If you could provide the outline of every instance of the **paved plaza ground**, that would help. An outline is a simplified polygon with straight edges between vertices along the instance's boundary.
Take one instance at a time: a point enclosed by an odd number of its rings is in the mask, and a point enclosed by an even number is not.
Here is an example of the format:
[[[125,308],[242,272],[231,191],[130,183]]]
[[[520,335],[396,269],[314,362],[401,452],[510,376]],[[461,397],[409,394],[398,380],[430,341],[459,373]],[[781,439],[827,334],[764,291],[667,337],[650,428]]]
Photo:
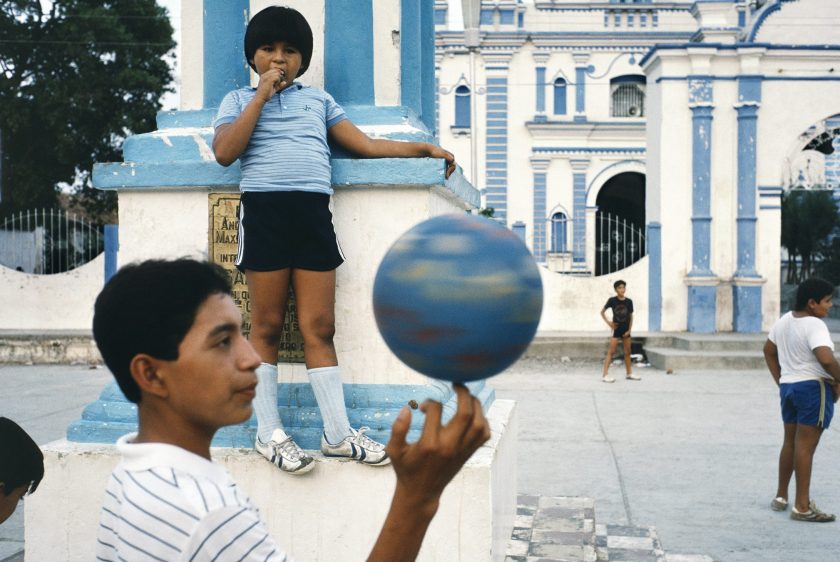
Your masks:
[[[717,561],[803,562],[830,559],[836,549],[840,522],[820,525],[794,522],[767,507],[776,487],[776,461],[782,434],[775,390],[767,371],[681,371],[671,375],[652,368],[638,368],[642,382],[625,381],[620,367],[612,367],[617,383],[601,384],[599,363],[525,359],[491,381],[499,398],[516,399],[519,423],[518,493],[545,496],[586,496],[594,499],[597,524],[656,527],[661,545],[667,553],[706,555]],[[90,369],[85,366],[0,366],[0,414],[20,422],[40,444],[63,437],[67,425],[78,417],[84,405],[94,400],[110,376],[104,368]],[[833,475],[840,464],[840,418],[826,434],[816,456],[812,493],[821,508],[840,513],[840,489]],[[0,562],[21,560],[23,527],[21,511],[0,528]]]

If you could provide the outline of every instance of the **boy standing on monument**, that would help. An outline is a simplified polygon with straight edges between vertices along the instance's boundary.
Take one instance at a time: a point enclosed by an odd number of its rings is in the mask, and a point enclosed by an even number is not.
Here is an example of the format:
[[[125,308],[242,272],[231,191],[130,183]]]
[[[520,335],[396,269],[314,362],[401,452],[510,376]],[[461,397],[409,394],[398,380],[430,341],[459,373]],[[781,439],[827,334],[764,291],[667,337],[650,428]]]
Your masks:
[[[609,366],[619,341],[622,341],[626,375],[627,380],[642,380],[632,373],[631,352],[631,333],[633,321],[633,301],[625,296],[626,284],[624,280],[618,280],[613,284],[616,296],[610,297],[600,312],[602,318],[613,332],[610,341],[603,367],[602,382],[612,383],[616,380],[608,375]],[[607,319],[605,311],[612,308],[612,320]]]
[[[824,320],[832,306],[832,298],[835,288],[831,283],[819,278],[812,278],[801,283],[797,289],[794,310],[786,313],[771,328],[763,351],[768,368],[779,389],[782,419],[784,426],[784,440],[779,459],[778,486],[776,496],[771,502],[771,509],[784,512],[788,506],[788,488],[791,477],[795,473],[796,490],[795,501],[790,514],[791,519],[810,522],[830,522],[835,520],[835,515],[821,512],[810,497],[810,485],[814,454],[823,431],[828,428],[833,415],[834,405],[840,395],[840,366],[834,356],[834,344]]]
[[[277,408],[277,357],[290,285],[294,290],[307,371],[325,425],[320,448],[325,455],[351,457],[365,464],[381,466],[389,463],[385,447],[365,435],[366,428],[352,429],[346,413],[341,376],[333,341],[336,268],[345,260],[335,236],[329,204],[332,191],[328,139],[359,157],[428,157],[446,159],[446,178],[455,170],[454,155],[433,144],[371,139],[348,120],[342,108],[323,90],[294,81],[308,69],[312,54],[313,34],[305,18],[293,8],[275,6],[262,10],[249,21],[244,40],[246,59],[260,77],[258,86],[242,88],[228,93],[221,103],[215,122],[213,148],[217,162],[226,167],[238,159],[242,165],[239,244],[236,266],[245,273],[252,307],[250,340],[262,360],[256,372],[260,382],[254,404],[258,423],[256,449],[284,472],[302,474],[314,467],[313,460],[284,432]]]
[[[123,458],[113,472],[106,489],[96,547],[97,560],[215,560],[280,561],[289,560],[268,534],[257,510],[222,466],[211,461],[210,445],[216,431],[223,426],[242,423],[251,417],[260,357],[241,333],[241,316],[231,296],[228,273],[213,264],[184,259],[173,261],[149,261],[124,267],[110,280],[95,302],[93,331],[97,346],[125,396],[137,405],[139,432],[121,437],[116,445]],[[412,416],[407,406],[397,416],[387,448],[397,479],[390,509],[368,560],[389,561],[415,560],[428,526],[437,511],[443,489],[478,448],[491,436],[479,402],[463,385],[454,386],[459,408],[447,425],[441,425],[441,403],[427,400],[420,408],[427,416],[421,437],[414,445],[405,443]]]

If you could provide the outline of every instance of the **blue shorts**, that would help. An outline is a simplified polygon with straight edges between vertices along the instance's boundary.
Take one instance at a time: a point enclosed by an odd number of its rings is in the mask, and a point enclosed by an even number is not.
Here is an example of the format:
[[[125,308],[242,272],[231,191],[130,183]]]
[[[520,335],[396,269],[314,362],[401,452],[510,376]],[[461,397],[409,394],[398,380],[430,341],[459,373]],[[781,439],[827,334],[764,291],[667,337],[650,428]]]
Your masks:
[[[780,385],[780,399],[783,423],[787,424],[794,423],[828,429],[833,416],[834,406],[833,386],[824,380],[810,380],[794,383],[784,383]]]

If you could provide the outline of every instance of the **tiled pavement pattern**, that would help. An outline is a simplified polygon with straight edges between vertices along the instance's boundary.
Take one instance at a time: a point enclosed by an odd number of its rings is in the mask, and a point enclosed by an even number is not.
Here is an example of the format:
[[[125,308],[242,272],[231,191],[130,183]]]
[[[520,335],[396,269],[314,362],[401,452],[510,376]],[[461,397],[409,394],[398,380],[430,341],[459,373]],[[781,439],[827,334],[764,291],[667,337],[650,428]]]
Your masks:
[[[519,494],[516,518],[512,535],[508,544],[506,562],[600,562],[605,561],[650,562],[712,562],[712,558],[696,555],[665,555],[654,527],[635,527],[595,523],[595,512],[594,499],[578,497],[544,497]]]

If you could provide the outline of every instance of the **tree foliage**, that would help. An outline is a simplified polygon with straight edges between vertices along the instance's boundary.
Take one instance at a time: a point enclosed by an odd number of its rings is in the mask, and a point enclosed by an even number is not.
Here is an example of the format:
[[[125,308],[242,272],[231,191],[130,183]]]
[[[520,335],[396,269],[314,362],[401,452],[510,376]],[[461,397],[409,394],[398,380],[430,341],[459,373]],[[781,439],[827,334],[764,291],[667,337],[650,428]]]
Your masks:
[[[153,0],[55,0],[51,3],[34,0],[0,0],[0,133],[2,137],[2,162],[0,216],[18,210],[53,206],[57,199],[57,183],[73,184],[83,206],[95,219],[115,208],[115,198],[90,187],[90,175],[93,162],[121,161],[121,143],[128,134],[153,130],[161,95],[169,90],[171,71],[163,57],[173,49],[172,29],[165,10]]]
[[[826,251],[831,245],[830,236],[840,224],[837,208],[833,196],[833,192],[829,190],[790,190],[782,196],[782,208],[781,242],[788,252],[788,269],[786,282],[795,284],[816,273],[816,263],[820,257],[827,257]]]

